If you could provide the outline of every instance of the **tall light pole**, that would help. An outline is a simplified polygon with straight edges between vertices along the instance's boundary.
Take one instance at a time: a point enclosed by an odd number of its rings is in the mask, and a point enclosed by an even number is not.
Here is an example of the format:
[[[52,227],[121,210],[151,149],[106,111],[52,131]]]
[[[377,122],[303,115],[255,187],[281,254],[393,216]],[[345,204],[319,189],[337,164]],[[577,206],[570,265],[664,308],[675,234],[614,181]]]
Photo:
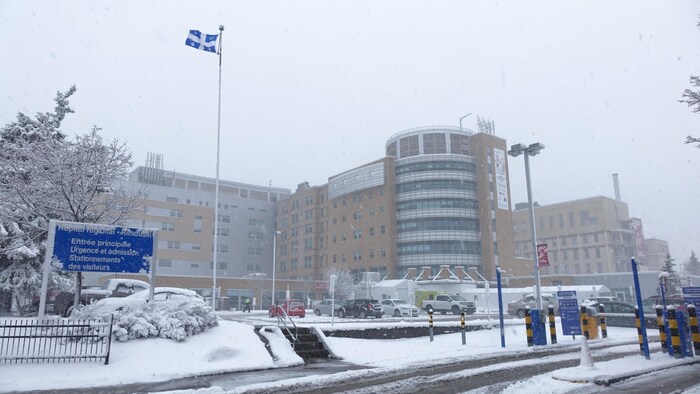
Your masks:
[[[469,113],[459,118],[460,130],[461,132],[462,130],[462,120],[472,114],[473,113]]]
[[[535,293],[537,309],[542,312],[541,286],[537,250],[537,240],[535,224],[534,205],[532,195],[529,162],[529,156],[534,156],[540,153],[541,150],[544,149],[544,145],[540,143],[533,143],[528,146],[521,144],[512,145],[508,153],[511,157],[517,157],[523,153],[524,156],[528,203],[529,207],[530,225],[532,237],[532,249],[534,266],[535,286],[536,290]],[[545,315],[540,312],[542,317]]]
[[[271,296],[272,301],[272,305],[274,308],[275,302],[275,289],[276,267],[276,239],[278,234],[281,234],[281,231],[275,231],[273,235],[273,248],[272,271],[272,298]]]

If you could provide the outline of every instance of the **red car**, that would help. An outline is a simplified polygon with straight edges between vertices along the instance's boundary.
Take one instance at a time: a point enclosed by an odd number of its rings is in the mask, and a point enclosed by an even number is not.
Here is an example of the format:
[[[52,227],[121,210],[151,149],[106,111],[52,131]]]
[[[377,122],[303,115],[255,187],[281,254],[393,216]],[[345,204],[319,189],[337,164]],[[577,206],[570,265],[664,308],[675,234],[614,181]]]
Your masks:
[[[304,305],[302,301],[297,299],[289,299],[278,303],[278,307],[276,311],[274,306],[271,306],[269,310],[269,317],[283,316],[285,311],[288,316],[297,316],[303,318],[305,317],[305,310]]]

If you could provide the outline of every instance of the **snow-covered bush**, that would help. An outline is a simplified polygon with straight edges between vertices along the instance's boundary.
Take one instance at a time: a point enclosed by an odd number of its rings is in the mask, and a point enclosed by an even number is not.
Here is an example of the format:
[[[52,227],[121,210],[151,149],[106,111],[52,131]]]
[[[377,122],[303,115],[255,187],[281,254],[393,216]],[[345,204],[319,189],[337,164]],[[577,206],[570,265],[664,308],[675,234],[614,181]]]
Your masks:
[[[199,300],[170,299],[170,300],[150,302],[143,301],[131,303],[115,311],[106,310],[94,304],[78,308],[71,314],[71,319],[109,319],[110,315],[114,315],[112,335],[115,340],[124,342],[133,339],[153,337],[158,337],[183,341],[187,338],[217,325],[217,318],[211,306]]]

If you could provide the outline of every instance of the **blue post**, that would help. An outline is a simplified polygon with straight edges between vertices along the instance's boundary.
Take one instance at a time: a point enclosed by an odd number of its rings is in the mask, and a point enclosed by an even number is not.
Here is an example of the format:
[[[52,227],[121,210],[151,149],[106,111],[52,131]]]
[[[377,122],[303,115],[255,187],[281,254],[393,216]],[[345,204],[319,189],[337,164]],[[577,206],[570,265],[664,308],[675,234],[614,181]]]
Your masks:
[[[502,295],[501,276],[501,269],[498,267],[496,268],[497,278],[498,299],[499,311],[500,333],[501,339],[501,348],[505,348],[504,320],[503,309]]]
[[[635,289],[637,304],[639,313],[639,317],[641,325],[641,329],[643,344],[643,352],[646,359],[649,361],[650,357],[648,339],[647,337],[645,319],[642,300],[640,284],[639,282],[637,264],[634,257],[631,258],[631,263],[633,274]]]
[[[545,325],[542,319],[543,318],[542,311],[536,309],[532,309],[530,313],[532,320],[533,344],[536,346],[540,346],[547,345]]]

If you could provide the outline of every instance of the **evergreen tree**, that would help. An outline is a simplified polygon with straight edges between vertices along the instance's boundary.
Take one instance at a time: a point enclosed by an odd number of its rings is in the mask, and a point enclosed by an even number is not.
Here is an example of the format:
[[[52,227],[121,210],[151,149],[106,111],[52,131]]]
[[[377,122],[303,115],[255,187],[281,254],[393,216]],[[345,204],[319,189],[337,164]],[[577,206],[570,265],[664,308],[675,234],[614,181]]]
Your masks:
[[[692,275],[700,275],[700,262],[693,251],[691,249],[691,255],[689,259],[685,263],[685,265],[686,273]]]
[[[670,253],[667,253],[662,270],[668,274],[667,286],[667,294],[677,294],[681,292],[680,278],[674,267],[675,265],[673,262],[676,260],[671,257]]]

